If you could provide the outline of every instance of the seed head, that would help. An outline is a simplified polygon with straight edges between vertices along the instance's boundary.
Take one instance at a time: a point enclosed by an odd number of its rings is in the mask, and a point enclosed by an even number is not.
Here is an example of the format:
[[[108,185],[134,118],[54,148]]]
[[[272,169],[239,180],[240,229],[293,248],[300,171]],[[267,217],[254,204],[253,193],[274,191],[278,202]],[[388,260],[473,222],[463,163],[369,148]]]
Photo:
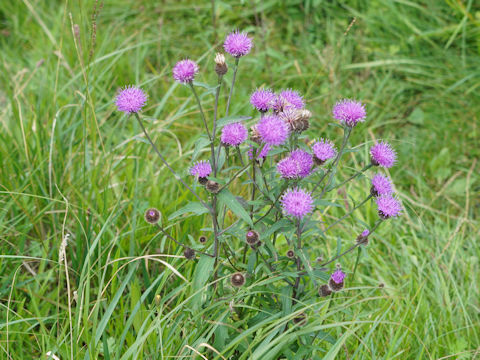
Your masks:
[[[195,252],[194,250],[190,248],[186,248],[184,251],[184,255],[186,259],[191,260],[195,258]]]
[[[150,208],[145,212],[144,217],[146,221],[147,222],[151,224],[155,224],[159,222],[161,215],[159,211],[155,208]]]
[[[140,88],[130,85],[120,90],[116,98],[116,105],[119,111],[123,112],[128,114],[137,113],[143,108],[147,101],[147,95]]]
[[[244,275],[238,272],[232,275],[230,281],[231,279],[231,284],[235,287],[240,287],[244,285],[245,283],[245,279]]]
[[[222,76],[226,74],[228,70],[228,67],[226,63],[224,54],[220,53],[217,53],[215,57],[215,73],[216,71],[217,75]]]

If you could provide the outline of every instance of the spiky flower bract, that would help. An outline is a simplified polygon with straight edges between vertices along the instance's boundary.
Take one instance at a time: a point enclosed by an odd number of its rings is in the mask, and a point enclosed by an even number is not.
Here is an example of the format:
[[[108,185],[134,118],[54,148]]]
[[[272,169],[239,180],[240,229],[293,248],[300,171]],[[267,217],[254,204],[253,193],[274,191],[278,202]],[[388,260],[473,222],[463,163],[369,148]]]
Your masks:
[[[359,122],[365,121],[366,115],[366,111],[364,105],[360,102],[348,99],[344,99],[336,103],[332,111],[334,118],[345,124],[350,127],[354,127]]]
[[[306,177],[310,174],[312,166],[313,166],[313,159],[312,155],[305,151],[301,149],[293,150],[290,154],[290,158],[297,162],[299,165],[299,171],[298,176],[302,178]]]
[[[198,64],[192,60],[187,59],[177,62],[173,69],[173,77],[177,82],[185,84],[192,82],[199,70]]]
[[[386,142],[380,141],[380,142],[371,147],[370,151],[372,164],[376,166],[381,166],[386,168],[390,168],[395,164],[396,160],[396,154],[391,145]]]
[[[237,58],[247,55],[250,51],[253,45],[251,38],[244,32],[234,31],[228,34],[224,42],[224,48],[226,52],[233,56]]]
[[[300,188],[294,188],[286,191],[281,198],[282,208],[285,214],[292,216],[296,218],[300,219],[313,211],[313,199],[310,192],[308,192]]]
[[[147,95],[140,88],[130,85],[120,90],[116,98],[116,105],[119,111],[130,114],[139,112],[147,102]]]
[[[234,122],[236,123],[231,123],[224,126],[222,130],[221,136],[221,140],[224,144],[233,146],[237,146],[244,142],[248,137],[248,131],[243,124],[239,122]]]
[[[385,176],[381,174],[375,174],[371,181],[372,187],[372,188],[371,192],[373,196],[385,195],[389,195],[393,193],[393,189],[391,181]]]
[[[260,145],[257,149],[255,155],[257,160],[266,158],[266,157],[271,149],[271,147],[267,144],[260,144]],[[252,146],[249,147],[248,153],[249,159],[253,159],[254,155],[253,156],[254,147]]]
[[[392,217],[396,217],[400,215],[402,211],[402,206],[397,198],[390,195],[382,195],[376,198],[376,202],[378,209],[379,216],[383,219],[387,219]]]
[[[274,109],[281,112],[281,111],[289,109],[302,109],[306,106],[302,96],[296,91],[291,89],[287,89],[281,91],[276,97],[273,105]]]
[[[200,178],[205,178],[209,176],[211,174],[212,170],[211,166],[209,161],[202,160],[193,165],[190,169],[190,174],[194,176],[196,176]]]
[[[312,147],[313,153],[316,159],[317,159],[322,163],[336,156],[337,152],[334,145],[330,140],[321,138],[318,142],[317,140]]]
[[[279,161],[277,165],[277,171],[283,178],[292,179],[298,177],[298,175],[300,171],[300,167],[299,163],[290,157],[288,157]]]
[[[263,142],[267,144],[272,146],[279,145],[283,144],[287,139],[289,135],[289,128],[287,123],[286,123],[277,116],[273,115],[268,115],[263,117],[257,125],[256,128]]]
[[[250,98],[250,101],[251,105],[261,112],[265,112],[272,108],[273,104],[273,100],[275,99],[275,95],[272,90],[268,89],[256,89],[252,94]]]

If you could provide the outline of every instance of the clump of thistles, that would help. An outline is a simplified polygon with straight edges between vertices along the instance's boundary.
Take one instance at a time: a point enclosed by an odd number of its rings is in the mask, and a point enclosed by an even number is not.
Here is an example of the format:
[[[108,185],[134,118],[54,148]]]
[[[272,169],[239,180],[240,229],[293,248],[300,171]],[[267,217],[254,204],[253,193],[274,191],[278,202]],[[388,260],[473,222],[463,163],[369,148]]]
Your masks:
[[[387,168],[391,167],[395,164],[396,160],[396,154],[391,145],[386,142],[380,141],[371,147],[370,151],[371,159],[371,163],[375,166],[381,166]]]
[[[197,177],[199,182],[202,184],[206,184],[208,176],[211,174],[212,170],[211,166],[209,161],[202,160],[193,165],[190,169],[190,174],[193,176]]]
[[[174,67],[173,70],[173,77],[177,82],[185,84],[190,83],[194,80],[195,76],[199,70],[198,64],[192,60],[188,59],[179,61]]]
[[[335,119],[345,124],[350,127],[354,127],[359,122],[365,121],[366,115],[366,111],[364,105],[360,102],[348,99],[344,99],[343,101],[337,102],[333,108],[333,115]]]
[[[312,147],[315,162],[319,165],[324,164],[328,160],[335,157],[337,153],[334,144],[330,140],[321,138],[318,142],[317,140]]]
[[[247,55],[250,51],[253,45],[251,38],[244,32],[234,31],[227,35],[223,45],[226,52],[233,56],[237,58]]]
[[[290,189],[285,192],[282,197],[281,200],[283,212],[287,215],[300,219],[313,211],[313,199],[310,192],[308,192],[300,188],[293,188],[295,189]]]
[[[256,129],[262,141],[267,144],[272,146],[279,145],[283,144],[287,139],[289,135],[289,129],[288,124],[281,119],[277,116],[273,115],[268,115],[263,117],[257,125]]]
[[[261,112],[266,112],[270,109],[272,108],[274,99],[275,99],[275,95],[272,90],[268,89],[256,89],[252,94],[250,98],[250,102],[252,106]]]
[[[224,144],[232,146],[237,146],[244,142],[248,137],[248,131],[244,125],[239,122],[228,124],[223,127],[221,135],[221,140]]]
[[[393,193],[393,189],[391,181],[385,176],[381,174],[377,174],[372,178],[371,185],[372,183],[371,190],[371,195],[377,197],[381,195],[389,195]]]
[[[116,105],[119,111],[130,114],[139,112],[147,102],[147,95],[140,88],[133,86],[127,86],[120,90],[116,98]]]
[[[378,213],[381,219],[387,219],[392,217],[396,217],[400,215],[402,211],[402,206],[397,198],[390,195],[382,195],[376,198],[376,202],[378,209]]]

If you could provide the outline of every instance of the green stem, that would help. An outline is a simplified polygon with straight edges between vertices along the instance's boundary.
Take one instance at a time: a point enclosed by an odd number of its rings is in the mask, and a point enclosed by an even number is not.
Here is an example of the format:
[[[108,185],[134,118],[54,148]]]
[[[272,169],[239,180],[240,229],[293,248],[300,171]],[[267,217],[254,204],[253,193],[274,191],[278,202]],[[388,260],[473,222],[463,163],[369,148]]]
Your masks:
[[[350,181],[354,179],[360,175],[373,166],[373,164],[369,163],[371,164],[366,165],[365,167],[355,174],[341,183],[337,185],[333,188],[331,189],[333,190],[342,186]]]
[[[194,86],[192,82],[190,82],[189,85],[196,99],[199,109],[208,137],[211,143],[212,144],[213,144],[213,140],[208,127],[205,115],[203,111],[202,105]],[[212,152],[213,155],[214,151],[214,149]]]
[[[234,86],[236,78],[236,75],[238,70],[238,66],[240,58],[238,56],[235,60],[235,64],[233,72],[233,76],[230,90],[229,95],[227,102],[226,109],[226,115],[224,115],[228,117],[230,104],[233,93]]]
[[[325,234],[330,228],[331,228],[343,220],[348,217],[357,209],[364,205],[367,201],[373,197],[374,196],[370,195],[365,199],[362,202],[356,206],[349,212],[343,216],[327,227],[324,231]]]

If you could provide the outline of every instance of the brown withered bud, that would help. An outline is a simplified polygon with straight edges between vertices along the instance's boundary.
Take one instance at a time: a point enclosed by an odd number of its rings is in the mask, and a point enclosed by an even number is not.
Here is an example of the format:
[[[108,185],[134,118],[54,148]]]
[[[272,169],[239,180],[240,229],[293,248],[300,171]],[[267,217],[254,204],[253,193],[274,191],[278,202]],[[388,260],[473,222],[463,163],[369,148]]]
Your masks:
[[[150,208],[145,212],[144,217],[147,222],[151,224],[157,224],[160,219],[161,214],[160,213],[156,208]]]
[[[254,245],[258,243],[259,241],[259,234],[257,231],[253,230],[249,230],[246,234],[246,242],[250,245]]]
[[[295,257],[295,253],[294,250],[290,249],[289,249],[286,254],[287,257],[291,259],[293,259]]]
[[[186,259],[191,260],[195,258],[195,252],[194,250],[190,248],[186,248],[184,251],[184,255]]]
[[[298,315],[292,320],[294,324],[301,326],[302,326],[306,325],[307,321],[307,316],[303,313],[302,313]]]
[[[206,243],[207,239],[207,237],[203,235],[199,237],[199,242],[203,244]]]
[[[208,178],[204,177],[198,177],[198,182],[202,185],[206,185],[208,181]]]
[[[210,193],[214,193],[215,194],[219,192],[220,188],[219,182],[218,184],[217,182],[210,180],[209,179],[205,185],[205,187]]]
[[[319,296],[323,297],[327,297],[327,296],[331,295],[332,291],[330,288],[328,284],[323,284],[319,289]]]
[[[378,286],[380,287],[378,288],[384,288],[385,286],[385,284],[384,283],[380,283]]]
[[[226,74],[228,70],[228,67],[225,61],[225,57],[224,54],[220,53],[217,53],[215,57],[215,73],[216,71],[217,75],[222,76]]]
[[[231,279],[231,284],[235,287],[240,287],[244,285],[245,283],[245,279],[244,275],[238,272],[232,275],[230,281]]]
[[[301,133],[309,128],[309,118],[311,117],[311,113],[309,110],[305,110],[287,109],[278,115],[288,124],[291,131]]]

